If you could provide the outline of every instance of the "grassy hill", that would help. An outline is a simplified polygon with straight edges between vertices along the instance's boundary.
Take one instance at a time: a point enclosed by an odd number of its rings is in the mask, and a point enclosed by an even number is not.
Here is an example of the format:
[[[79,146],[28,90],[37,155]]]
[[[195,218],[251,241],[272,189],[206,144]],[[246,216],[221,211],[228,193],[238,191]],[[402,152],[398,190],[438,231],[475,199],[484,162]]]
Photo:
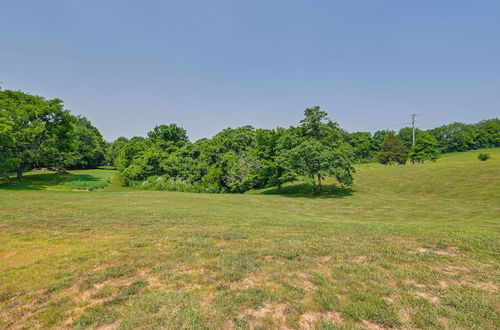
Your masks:
[[[495,328],[499,325],[500,245],[500,149],[489,149],[491,159],[485,162],[477,160],[478,151],[444,155],[438,162],[404,166],[358,165],[353,188],[347,189],[329,185],[320,196],[313,196],[309,185],[291,184],[285,187],[283,195],[277,195],[275,189],[265,189],[241,195],[122,190],[113,182],[106,186],[114,172],[109,170],[79,171],[63,178],[51,173],[33,173],[25,182],[0,184],[0,327],[149,328],[322,328]]]

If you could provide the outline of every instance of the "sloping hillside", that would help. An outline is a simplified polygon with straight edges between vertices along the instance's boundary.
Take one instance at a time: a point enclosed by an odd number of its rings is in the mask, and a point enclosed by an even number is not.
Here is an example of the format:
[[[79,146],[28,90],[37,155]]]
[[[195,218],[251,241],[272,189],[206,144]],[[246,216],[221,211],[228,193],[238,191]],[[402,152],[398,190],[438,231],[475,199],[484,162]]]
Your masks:
[[[478,151],[444,155],[438,162],[406,166],[359,165],[354,186],[348,189],[328,185],[321,196],[312,196],[308,185],[294,184],[285,187],[285,195],[276,195],[273,188],[241,195],[181,193],[111,189],[90,192],[13,190],[0,186],[0,325],[8,328],[25,327],[190,328],[371,328],[384,327],[407,328],[494,328],[499,324],[500,178],[500,149],[490,150],[491,159],[485,162],[477,160]]]

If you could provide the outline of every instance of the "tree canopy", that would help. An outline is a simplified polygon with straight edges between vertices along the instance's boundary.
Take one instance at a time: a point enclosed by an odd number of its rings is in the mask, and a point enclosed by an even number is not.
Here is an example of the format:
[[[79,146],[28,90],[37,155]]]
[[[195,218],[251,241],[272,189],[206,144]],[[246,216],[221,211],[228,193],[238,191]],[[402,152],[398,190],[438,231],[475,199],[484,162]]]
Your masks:
[[[438,142],[430,133],[426,132],[420,132],[416,137],[415,145],[410,150],[409,157],[412,163],[422,163],[426,160],[436,161],[439,156]]]
[[[406,164],[407,155],[405,151],[405,147],[403,143],[399,137],[394,134],[396,133],[392,132],[388,132],[381,147],[381,150],[378,156],[378,161],[383,164],[387,165],[398,164]]]
[[[299,127],[268,129],[256,129],[250,126],[225,129],[210,139],[203,139],[192,143],[188,141],[185,131],[174,125],[160,125],[148,133],[148,139],[126,141],[122,138],[109,146],[115,166],[122,172],[122,182],[126,185],[137,185],[162,189],[178,189],[194,191],[229,192],[244,192],[250,189],[272,186],[277,186],[279,190],[284,183],[300,178],[306,178],[312,181],[319,191],[323,179],[327,176],[333,176],[342,185],[352,185],[353,161],[351,147],[343,141],[343,135],[337,124],[327,118],[327,114],[318,107],[305,109],[305,116]]]
[[[113,165],[119,170],[123,184],[146,188],[216,192],[244,192],[250,189],[276,186],[279,192],[285,183],[297,180],[307,180],[313,184],[315,192],[319,192],[325,178],[332,177],[341,185],[352,185],[353,162],[365,162],[377,160],[383,164],[405,163],[408,156],[413,163],[434,160],[441,153],[500,146],[500,119],[485,120],[475,124],[453,123],[425,131],[416,129],[416,144],[412,147],[412,128],[404,127],[397,133],[385,129],[374,132],[345,132],[318,106],[305,109],[304,117],[296,127],[269,129],[257,129],[251,126],[224,129],[211,138],[190,142],[186,130],[175,124],[156,125],[145,137],[119,138],[112,142],[106,142],[97,128],[85,117],[72,115],[64,106],[61,99],[48,100],[40,96],[32,95],[20,91],[0,90],[0,177],[7,177],[16,172],[20,180],[23,172],[39,167],[49,167],[62,173],[67,169],[86,169],[106,165]]]
[[[72,116],[69,111],[64,109],[62,100],[58,99],[48,100],[42,97],[28,94],[20,91],[2,90],[0,96],[0,175],[5,175],[11,172],[16,172],[19,180],[23,173],[37,167],[49,167],[62,172],[66,169],[77,168],[95,168],[104,162],[105,145],[102,135],[86,118]]]
[[[63,162],[62,153],[70,149],[73,118],[68,111],[63,109],[62,101],[58,99],[47,100],[39,96],[35,96],[18,91],[5,90],[0,92],[0,109],[4,127],[8,125],[10,145],[7,159],[3,163],[8,165],[7,170],[16,170],[19,180],[24,172],[42,164],[56,167],[60,167]]]

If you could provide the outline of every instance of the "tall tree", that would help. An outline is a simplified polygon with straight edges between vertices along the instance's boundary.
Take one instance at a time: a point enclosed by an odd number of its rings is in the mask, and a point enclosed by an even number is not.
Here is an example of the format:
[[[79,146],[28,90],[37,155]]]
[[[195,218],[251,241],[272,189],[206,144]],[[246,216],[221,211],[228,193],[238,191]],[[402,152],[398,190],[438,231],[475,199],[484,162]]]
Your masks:
[[[305,117],[301,122],[299,129],[300,134],[299,138],[301,142],[287,153],[287,159],[290,166],[298,175],[310,178],[312,180],[315,193],[320,192],[323,179],[327,176],[334,176],[341,185],[351,185],[354,169],[352,165],[353,159],[352,149],[348,144],[344,142],[342,132],[336,123],[332,122],[327,116],[326,112],[320,110],[319,106],[306,109],[304,112]]]
[[[63,103],[60,99],[47,100],[42,97],[28,94],[19,91],[5,90],[0,92],[0,117],[6,119],[13,124],[10,135],[13,142],[9,163],[16,166],[8,169],[17,171],[18,180],[21,180],[23,172],[37,166],[59,166],[62,161],[62,153],[69,149],[71,140],[72,122],[72,117],[68,111],[63,109]]]
[[[355,132],[350,134],[343,134],[347,138],[347,142],[352,146],[354,154],[357,160],[365,160],[373,158],[376,154],[377,150],[377,145],[370,132]]]
[[[64,166],[71,169],[83,169],[96,168],[104,163],[105,157],[105,143],[101,134],[97,128],[93,126],[87,118],[80,116],[76,116],[74,122],[72,136],[73,137],[70,150],[63,155],[64,159]]]
[[[160,125],[153,128],[153,130],[148,133],[148,138],[154,142],[171,142],[175,143],[180,142],[188,142],[188,138],[187,133],[185,129],[175,124],[171,124],[169,125]]]
[[[391,165],[396,163],[401,164],[406,164],[407,155],[405,151],[405,147],[401,140],[396,136],[394,132],[390,131],[387,134],[381,147],[381,150],[378,156],[378,162],[387,165]]]
[[[12,135],[12,131],[14,126],[14,122],[4,117],[0,117],[0,179],[8,175],[8,171],[16,167],[18,160],[13,153],[14,141]]]
[[[409,157],[412,163],[419,162],[417,163],[422,163],[426,160],[436,161],[439,156],[438,142],[434,137],[427,132],[420,132],[416,137],[416,141],[415,145],[410,152]]]
[[[110,143],[108,141],[106,144],[105,155],[105,159],[106,165],[115,166],[115,161],[120,151],[129,141],[127,138],[123,137],[119,137],[114,141]]]

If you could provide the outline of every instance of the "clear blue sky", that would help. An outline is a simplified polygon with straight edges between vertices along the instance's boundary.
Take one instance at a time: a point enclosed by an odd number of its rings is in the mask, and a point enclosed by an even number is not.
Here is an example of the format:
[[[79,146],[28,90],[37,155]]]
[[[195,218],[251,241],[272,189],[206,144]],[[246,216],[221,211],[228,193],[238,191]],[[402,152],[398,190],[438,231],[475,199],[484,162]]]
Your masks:
[[[258,127],[296,126],[306,107],[320,105],[339,124],[350,131],[386,128],[397,129],[410,120],[411,113],[418,113],[417,124],[424,128],[454,121],[472,122],[500,116],[500,0],[364,0],[324,1],[262,0],[192,1],[58,0],[2,1],[0,8],[0,78],[2,89],[18,89],[50,98],[59,97],[73,113],[87,116],[108,140],[121,136],[145,135],[154,125],[173,122],[185,127],[193,140],[211,136],[223,128],[248,124]]]

